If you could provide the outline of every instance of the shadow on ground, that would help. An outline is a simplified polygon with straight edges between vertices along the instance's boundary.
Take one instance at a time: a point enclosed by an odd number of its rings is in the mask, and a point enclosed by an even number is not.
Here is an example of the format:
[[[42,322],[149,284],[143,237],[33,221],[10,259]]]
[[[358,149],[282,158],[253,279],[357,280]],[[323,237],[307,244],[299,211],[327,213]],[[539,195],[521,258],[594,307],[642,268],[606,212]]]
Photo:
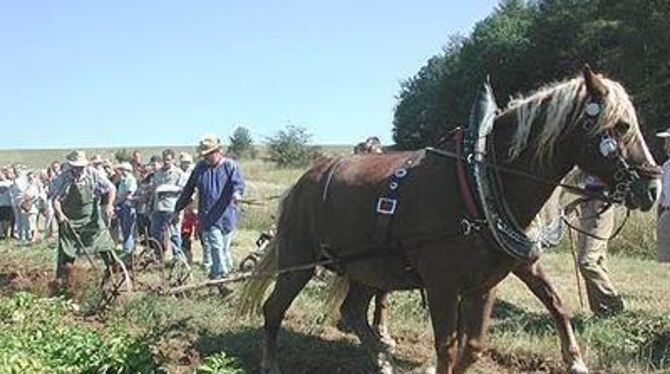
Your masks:
[[[336,341],[322,339],[318,337],[290,331],[282,330],[279,335],[278,344],[278,350],[279,364],[283,371],[297,374],[318,373],[322,374],[337,373],[370,373],[375,371],[371,360],[364,350],[355,339],[351,341],[344,340]],[[235,358],[244,365],[243,370],[251,373],[258,372],[261,358],[262,331],[258,329],[246,329],[241,331],[221,334],[213,334],[209,332],[202,332],[194,343],[194,347],[199,353],[201,359],[213,354],[224,352],[228,356]],[[396,359],[396,363],[401,370],[409,370],[419,367],[421,363]]]

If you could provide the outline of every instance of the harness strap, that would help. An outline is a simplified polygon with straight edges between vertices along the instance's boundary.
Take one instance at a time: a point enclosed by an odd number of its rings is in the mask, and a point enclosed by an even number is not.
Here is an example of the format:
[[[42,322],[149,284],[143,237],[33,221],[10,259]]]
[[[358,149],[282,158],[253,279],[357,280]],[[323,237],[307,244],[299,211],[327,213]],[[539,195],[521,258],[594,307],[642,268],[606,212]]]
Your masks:
[[[388,183],[383,186],[380,196],[377,200],[375,210],[377,218],[376,219],[375,230],[373,238],[375,244],[381,248],[388,247],[388,243],[390,236],[389,234],[393,218],[395,216],[399,203],[399,192],[400,186],[406,178],[415,162],[417,153],[411,157],[406,159],[402,167],[396,169],[390,177]],[[403,251],[399,251],[395,254],[400,256],[404,264],[405,269],[408,273],[414,271],[412,263]]]
[[[355,262],[374,259],[379,259],[389,257],[400,257],[406,259],[409,253],[420,250],[434,242],[466,236],[466,230],[470,233],[474,233],[473,229],[469,229],[464,225],[460,224],[458,225],[453,225],[437,233],[417,234],[406,237],[391,243],[387,243],[382,246],[375,244],[361,247],[355,252],[337,256],[331,253],[331,247],[322,245],[323,258],[315,265],[342,265],[351,262]],[[335,270],[341,271],[339,268]]]
[[[482,160],[467,160],[463,155],[447,150],[436,149],[432,147],[427,147],[426,151],[433,153],[437,155],[458,160],[475,162],[500,171],[506,173],[525,177],[537,183],[554,187],[561,187],[574,194],[597,199],[608,202],[611,200],[601,192],[597,192],[576,186],[559,182],[550,181],[543,179],[524,171],[502,165],[489,162]]]
[[[479,210],[468,181],[468,176],[465,163],[467,161],[463,155],[463,130],[460,127],[453,137],[455,138],[456,150],[455,156],[457,163],[457,173],[460,192],[469,214],[471,218],[476,219],[480,217]]]

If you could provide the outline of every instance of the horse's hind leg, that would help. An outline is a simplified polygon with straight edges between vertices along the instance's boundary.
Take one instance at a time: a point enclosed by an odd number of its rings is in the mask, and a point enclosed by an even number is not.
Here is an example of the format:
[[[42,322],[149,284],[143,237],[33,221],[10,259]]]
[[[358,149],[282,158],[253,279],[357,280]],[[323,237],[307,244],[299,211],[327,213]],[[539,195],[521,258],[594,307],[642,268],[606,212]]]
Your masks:
[[[514,274],[521,279],[550,312],[553,318],[560,337],[563,359],[569,366],[569,372],[575,374],[583,374],[589,372],[583,361],[581,355],[570,321],[569,317],[563,306],[560,298],[556,291],[549,282],[540,264],[537,262],[533,264],[521,266],[514,270]]]
[[[299,271],[283,273],[278,276],[275,286],[270,296],[265,302],[263,306],[264,324],[264,329],[265,335],[264,339],[263,354],[261,365],[261,373],[275,374],[280,372],[276,357],[277,345],[277,334],[286,311],[294,299],[311,278],[313,274],[313,269]]]
[[[391,349],[395,348],[396,344],[395,340],[391,336],[388,330],[387,322],[388,320],[388,291],[377,290],[374,297],[375,301],[375,306],[373,318],[373,327],[380,337],[381,341]]]
[[[376,291],[372,288],[354,281],[350,281],[349,289],[345,299],[340,308],[342,317],[346,319],[348,326],[353,329],[364,347],[372,354],[381,373],[393,373],[393,366],[391,360],[391,355],[387,345],[383,343],[369,324],[367,318],[367,313],[371,299]]]

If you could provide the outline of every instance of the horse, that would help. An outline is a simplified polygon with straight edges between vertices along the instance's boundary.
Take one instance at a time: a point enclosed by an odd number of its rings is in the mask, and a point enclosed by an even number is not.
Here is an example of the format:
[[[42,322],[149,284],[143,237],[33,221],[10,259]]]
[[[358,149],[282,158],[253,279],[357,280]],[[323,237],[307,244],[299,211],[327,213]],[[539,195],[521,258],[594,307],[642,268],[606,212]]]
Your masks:
[[[526,264],[512,271],[538,298],[545,306],[552,316],[559,333],[563,358],[566,363],[575,368],[584,368],[580,371],[587,371],[577,344],[568,313],[563,307],[562,300],[550,283],[539,261]],[[540,238],[543,249],[554,247],[558,245],[565,231],[562,202],[571,192],[563,189],[557,189],[550,197],[533,221],[528,229],[532,236]],[[344,276],[333,276],[327,286],[328,290],[325,305],[330,315],[335,316],[339,313],[337,327],[344,332],[352,332],[350,326],[355,325],[357,319],[366,318],[367,314],[363,315],[349,315],[343,303],[350,285],[348,279]],[[388,351],[393,352],[397,344],[388,330],[388,291],[378,290],[374,296],[373,321],[371,326]],[[582,174],[576,169],[563,180],[564,183],[576,180],[575,176]],[[471,350],[472,356],[467,358],[473,362],[478,360],[482,350]],[[491,296],[490,301],[494,303],[495,287],[490,290]]]
[[[462,225],[469,213],[468,202],[462,196],[458,170],[461,159],[426,149],[370,156],[320,160],[302,175],[283,200],[275,238],[257,269],[257,275],[246,282],[240,296],[241,312],[257,311],[273,278],[268,274],[277,274],[274,287],[262,306],[264,336],[261,371],[265,373],[280,373],[277,357],[277,334],[287,309],[312,276],[317,264],[325,264],[347,277],[351,283],[342,307],[354,322],[353,327],[362,344],[374,357],[380,372],[393,372],[391,354],[364,318],[375,290],[391,291],[424,288],[432,324],[437,362],[435,372],[441,374],[465,371],[483,349],[482,344],[494,298],[492,289],[511,272],[526,278],[545,305],[560,309],[555,292],[535,264],[511,255],[498,245],[492,229],[468,230],[460,235],[443,235]],[[489,137],[499,164],[505,167],[499,177],[504,193],[502,197],[518,227],[527,228],[565,175],[575,166],[603,180],[616,200],[630,209],[650,210],[658,197],[659,170],[643,138],[633,105],[621,84],[596,73],[586,66],[580,75],[544,86],[527,96],[512,100],[505,109],[496,115]],[[398,203],[387,240],[395,250],[374,246],[378,217],[375,209],[380,192],[400,168],[409,175],[397,189]],[[570,372],[586,372],[580,361],[571,363]],[[372,247],[377,256],[355,256],[369,252]],[[444,146],[445,152],[456,147],[452,142]],[[568,358],[579,357],[578,352],[567,352]],[[408,240],[428,236],[431,240]]]

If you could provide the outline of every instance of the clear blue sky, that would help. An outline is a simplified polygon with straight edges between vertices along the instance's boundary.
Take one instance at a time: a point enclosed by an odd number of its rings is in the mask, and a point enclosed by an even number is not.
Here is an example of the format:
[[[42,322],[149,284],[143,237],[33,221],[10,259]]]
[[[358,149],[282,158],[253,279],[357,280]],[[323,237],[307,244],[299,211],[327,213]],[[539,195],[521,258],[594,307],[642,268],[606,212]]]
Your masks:
[[[0,149],[93,146],[168,145],[192,144],[203,134],[214,133],[227,138],[238,125],[247,127],[260,142],[289,123],[306,127],[318,144],[352,144],[370,135],[379,135],[385,144],[391,141],[392,117],[400,82],[415,74],[428,58],[440,52],[450,33],[469,33],[476,22],[492,12],[498,0],[446,1],[310,1],[306,0],[260,1],[130,1],[0,0]]]

